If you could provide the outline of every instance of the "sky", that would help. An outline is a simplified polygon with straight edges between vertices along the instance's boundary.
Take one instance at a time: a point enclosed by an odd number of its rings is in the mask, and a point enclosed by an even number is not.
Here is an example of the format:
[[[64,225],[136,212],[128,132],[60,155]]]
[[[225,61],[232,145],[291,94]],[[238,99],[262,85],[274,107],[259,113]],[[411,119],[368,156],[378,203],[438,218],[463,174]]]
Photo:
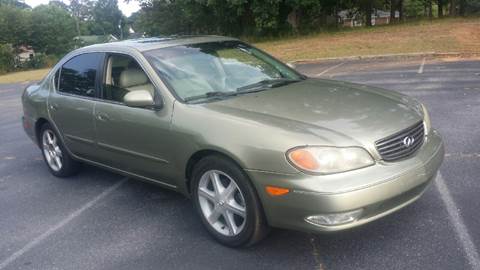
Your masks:
[[[129,16],[134,12],[139,10],[140,8],[138,2],[134,1],[130,1],[130,3],[126,3],[122,0],[118,0],[118,4],[120,9],[123,13],[124,15],[128,17]],[[25,0],[25,3],[32,7],[34,7],[43,4],[48,4],[49,0]],[[63,0],[63,2],[68,3],[69,1],[67,0]]]

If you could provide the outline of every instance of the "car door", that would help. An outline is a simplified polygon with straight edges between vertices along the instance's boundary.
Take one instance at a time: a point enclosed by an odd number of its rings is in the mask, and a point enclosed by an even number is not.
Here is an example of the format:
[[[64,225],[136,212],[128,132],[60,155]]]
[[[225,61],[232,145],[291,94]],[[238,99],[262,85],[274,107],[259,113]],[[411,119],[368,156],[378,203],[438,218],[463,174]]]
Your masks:
[[[98,97],[98,93],[100,71],[99,67],[103,63],[104,53],[85,53],[73,57],[66,62],[62,66],[57,72],[55,80],[55,89],[50,94],[48,101],[48,109],[51,117],[55,125],[61,134],[69,150],[78,156],[89,159],[93,158],[96,150],[95,139],[93,111],[96,97]]]
[[[95,115],[96,135],[98,147],[98,155],[100,162],[115,168],[139,175],[143,177],[158,181],[169,186],[176,186],[172,180],[171,154],[170,117],[170,109],[165,107],[159,110],[154,108],[136,108],[126,106],[123,102],[123,96],[130,91],[147,90],[154,96],[158,95],[151,81],[144,71],[132,57],[120,54],[111,54],[106,56],[105,67],[105,75],[103,79],[101,100],[95,105]]]

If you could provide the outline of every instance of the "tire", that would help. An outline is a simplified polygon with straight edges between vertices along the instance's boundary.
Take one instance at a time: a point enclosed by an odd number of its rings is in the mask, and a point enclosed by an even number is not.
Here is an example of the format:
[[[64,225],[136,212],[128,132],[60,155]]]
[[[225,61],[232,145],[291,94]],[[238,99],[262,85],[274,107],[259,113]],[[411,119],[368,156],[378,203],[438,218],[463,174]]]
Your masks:
[[[261,240],[268,234],[269,228],[267,224],[263,209],[257,194],[248,177],[240,167],[233,162],[220,156],[208,156],[199,161],[193,169],[192,178],[192,197],[194,205],[204,225],[210,234],[218,241],[222,244],[231,247],[250,246],[255,244]]]
[[[57,177],[66,177],[71,176],[77,173],[79,169],[80,164],[71,157],[66,149],[63,144],[58,135],[49,123],[45,123],[41,128],[40,132],[39,143],[45,163],[52,174]]]

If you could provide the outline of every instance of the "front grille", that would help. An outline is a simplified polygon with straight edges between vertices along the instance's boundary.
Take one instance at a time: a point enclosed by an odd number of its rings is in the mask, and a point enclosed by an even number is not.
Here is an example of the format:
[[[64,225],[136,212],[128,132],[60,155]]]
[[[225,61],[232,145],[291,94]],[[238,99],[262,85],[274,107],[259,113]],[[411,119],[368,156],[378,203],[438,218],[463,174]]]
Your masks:
[[[421,147],[424,141],[424,126],[422,121],[410,127],[401,131],[390,136],[380,140],[375,143],[376,148],[383,160],[388,161],[393,161],[405,158],[413,154],[417,150]],[[412,141],[413,137],[413,142],[408,146],[408,141]]]

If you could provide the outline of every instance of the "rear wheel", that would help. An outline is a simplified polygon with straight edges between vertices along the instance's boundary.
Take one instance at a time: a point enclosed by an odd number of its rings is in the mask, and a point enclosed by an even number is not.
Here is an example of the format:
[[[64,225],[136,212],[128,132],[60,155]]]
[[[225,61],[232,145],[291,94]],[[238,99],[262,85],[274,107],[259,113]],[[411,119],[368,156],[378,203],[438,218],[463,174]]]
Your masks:
[[[74,174],[78,171],[79,166],[78,162],[72,159],[69,154],[66,150],[61,141],[56,133],[50,125],[47,123],[42,126],[40,133],[40,145],[43,155],[45,161],[49,169],[52,174],[58,177],[65,177],[70,176]]]
[[[211,156],[203,159],[194,167],[192,189],[193,187],[193,201],[203,223],[212,236],[224,245],[235,247],[252,245],[264,238],[268,231],[268,228],[260,202],[254,189],[244,172],[234,163],[224,158],[216,156]]]

